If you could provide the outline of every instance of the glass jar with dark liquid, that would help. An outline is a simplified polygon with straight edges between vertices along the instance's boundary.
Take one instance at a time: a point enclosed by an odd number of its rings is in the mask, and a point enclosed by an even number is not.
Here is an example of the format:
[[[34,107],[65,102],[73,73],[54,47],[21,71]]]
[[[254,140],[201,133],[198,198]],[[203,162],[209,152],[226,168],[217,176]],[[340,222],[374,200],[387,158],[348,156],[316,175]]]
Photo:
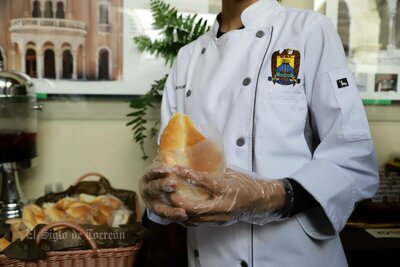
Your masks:
[[[35,99],[33,96],[15,96],[11,97],[0,97],[0,163],[13,162],[17,162],[29,160],[37,156],[36,147],[36,113],[33,108]]]

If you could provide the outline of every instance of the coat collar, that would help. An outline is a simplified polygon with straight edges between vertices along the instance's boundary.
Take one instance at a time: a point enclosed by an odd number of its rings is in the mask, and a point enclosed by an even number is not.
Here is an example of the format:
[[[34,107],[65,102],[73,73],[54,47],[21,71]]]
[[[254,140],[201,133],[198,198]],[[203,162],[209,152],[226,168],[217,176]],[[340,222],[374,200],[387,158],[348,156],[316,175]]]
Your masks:
[[[241,14],[241,18],[245,28],[254,29],[261,27],[264,27],[272,23],[272,18],[281,11],[284,7],[275,0],[259,0],[245,9]],[[217,34],[219,27],[219,23],[217,19],[215,19],[212,29],[214,36]]]

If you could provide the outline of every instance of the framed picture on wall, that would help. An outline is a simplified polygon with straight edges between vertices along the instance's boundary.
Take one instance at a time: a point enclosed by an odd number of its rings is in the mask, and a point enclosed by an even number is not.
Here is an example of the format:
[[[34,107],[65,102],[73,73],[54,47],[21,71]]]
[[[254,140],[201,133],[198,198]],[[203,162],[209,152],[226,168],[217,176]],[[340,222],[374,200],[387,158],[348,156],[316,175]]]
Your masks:
[[[152,28],[153,19],[149,7],[150,0],[89,0],[85,1],[65,0],[14,0],[12,1],[0,1],[0,31],[5,34],[0,34],[0,57],[3,61],[6,70],[14,70],[28,74],[33,80],[38,93],[55,94],[114,95],[138,95],[147,92],[152,82],[168,72],[169,67],[165,66],[164,61],[153,56],[139,51],[132,38],[139,35],[147,35],[153,38],[157,38],[159,33]],[[169,2],[185,12],[201,12],[206,17],[216,1],[174,0]]]
[[[400,1],[396,0],[327,0],[326,7],[326,15],[331,18],[337,28],[342,41],[349,65],[352,70],[357,81],[359,91],[362,98],[367,102],[370,100],[393,100],[397,102],[400,98],[399,82],[400,68]]]

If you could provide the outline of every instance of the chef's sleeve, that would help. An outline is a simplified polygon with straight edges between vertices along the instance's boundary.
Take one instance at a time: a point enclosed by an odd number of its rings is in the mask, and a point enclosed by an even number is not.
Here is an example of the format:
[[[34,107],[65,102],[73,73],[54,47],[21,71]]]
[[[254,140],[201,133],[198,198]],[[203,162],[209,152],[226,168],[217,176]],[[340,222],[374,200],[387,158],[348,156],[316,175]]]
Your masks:
[[[378,165],[366,115],[353,75],[348,67],[342,44],[339,35],[329,19],[325,17],[321,17],[320,21],[316,22],[307,35],[305,44],[303,66],[305,82],[305,87],[313,132],[319,143],[314,151],[312,160],[297,172],[290,176],[314,197],[319,202],[320,207],[301,213],[296,216],[305,232],[310,236],[317,239],[328,239],[336,236],[342,230],[355,207],[359,201],[372,197],[378,188]]]

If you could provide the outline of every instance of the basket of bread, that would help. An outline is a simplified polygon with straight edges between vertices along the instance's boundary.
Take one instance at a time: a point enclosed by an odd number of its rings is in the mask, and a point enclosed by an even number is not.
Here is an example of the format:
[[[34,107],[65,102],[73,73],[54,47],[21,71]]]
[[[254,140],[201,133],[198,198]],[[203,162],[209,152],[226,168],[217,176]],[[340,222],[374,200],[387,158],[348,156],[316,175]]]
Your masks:
[[[93,172],[85,174],[78,178],[76,182],[65,191],[57,193],[49,193],[24,206],[21,218],[9,219],[2,223],[0,227],[0,266],[128,266],[133,266],[137,255],[140,250],[145,229],[141,226],[139,214],[137,195],[132,191],[113,188],[108,180],[101,174]],[[85,178],[94,176],[99,181],[83,181]]]

